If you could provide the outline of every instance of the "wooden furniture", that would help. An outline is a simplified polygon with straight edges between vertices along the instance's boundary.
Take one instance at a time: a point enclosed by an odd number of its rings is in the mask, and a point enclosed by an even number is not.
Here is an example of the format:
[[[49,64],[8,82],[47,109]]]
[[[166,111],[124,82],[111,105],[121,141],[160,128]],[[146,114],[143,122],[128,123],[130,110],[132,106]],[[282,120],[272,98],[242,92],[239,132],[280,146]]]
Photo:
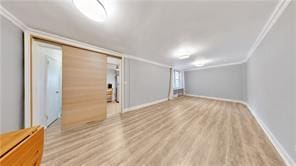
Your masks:
[[[112,102],[112,98],[113,90],[114,89],[111,88],[107,89],[106,94],[107,102]]]
[[[3,134],[0,135],[0,165],[2,166],[15,165],[20,165],[31,166],[40,165],[41,159],[42,159],[44,139],[44,131],[43,127],[36,126],[38,127],[34,127],[20,130]]]
[[[63,52],[62,67],[63,65],[62,73],[63,77],[62,86],[62,127],[63,129],[76,127],[94,121],[100,121],[106,119],[106,81],[107,59],[106,55],[74,47],[62,45]]]

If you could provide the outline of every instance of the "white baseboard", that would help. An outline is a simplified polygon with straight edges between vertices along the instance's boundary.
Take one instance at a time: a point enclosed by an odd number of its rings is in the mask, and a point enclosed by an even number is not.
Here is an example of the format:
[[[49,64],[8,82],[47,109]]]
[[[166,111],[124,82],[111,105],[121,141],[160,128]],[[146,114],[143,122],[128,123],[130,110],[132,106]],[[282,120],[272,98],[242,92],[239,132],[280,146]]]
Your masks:
[[[263,130],[273,145],[284,161],[287,166],[296,166],[296,163],[292,158],[286,151],[277,139],[272,133],[268,127],[265,124],[259,117],[256,113],[254,109],[252,109],[248,103],[243,101],[238,100],[234,100],[222,98],[213,97],[196,95],[188,94],[186,94],[186,96],[197,97],[209,99],[225,101],[231,102],[240,103],[246,106],[250,111],[255,118],[257,122]]]
[[[254,109],[252,109],[248,103],[244,104],[246,105],[252,114],[255,118],[258,123],[265,133],[271,142],[282,158],[287,166],[296,166],[296,163],[283,147],[277,139],[270,130],[265,124],[259,117]]]
[[[164,99],[157,100],[152,102],[139,105],[127,108],[124,109],[123,112],[127,112],[132,111],[145,107],[156,104],[166,101],[168,101],[168,98],[164,98]]]
[[[244,101],[238,100],[229,99],[223,98],[214,97],[206,96],[199,95],[187,94],[186,92],[185,96],[196,97],[209,99],[213,100],[217,100],[231,102],[237,103],[246,104]]]

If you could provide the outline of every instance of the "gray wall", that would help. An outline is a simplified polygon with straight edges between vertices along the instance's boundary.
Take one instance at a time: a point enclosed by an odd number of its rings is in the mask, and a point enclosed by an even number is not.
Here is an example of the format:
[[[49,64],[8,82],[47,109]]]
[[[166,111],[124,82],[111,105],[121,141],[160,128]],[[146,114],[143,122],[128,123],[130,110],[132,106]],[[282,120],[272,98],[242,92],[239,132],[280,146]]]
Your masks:
[[[295,52],[296,44],[296,28],[295,23],[296,19],[295,12],[296,11],[295,4],[289,6],[282,15],[273,27],[264,40],[256,50],[251,58],[247,63],[247,86],[248,102],[262,121],[263,121],[273,134],[286,150],[294,159],[296,162],[296,136],[295,138],[296,130],[296,87],[296,50]]]
[[[166,98],[168,98],[169,86],[169,68],[159,66],[139,61],[131,59],[126,58],[124,63],[125,72],[124,70],[125,90],[125,108],[131,107],[147,103]]]
[[[5,132],[19,129],[23,127],[23,123],[24,97],[23,93],[24,89],[23,82],[24,69],[23,56],[23,33],[20,29],[4,18],[5,17],[0,16],[1,26],[1,55],[0,60],[1,74],[0,78],[1,82],[0,115],[1,113],[0,131],[1,133]]]
[[[244,100],[245,96],[244,92],[245,92],[245,65],[235,65],[215,68],[203,69],[201,70],[185,71],[185,90],[186,94],[198,95],[205,96],[222,98],[238,100]]]

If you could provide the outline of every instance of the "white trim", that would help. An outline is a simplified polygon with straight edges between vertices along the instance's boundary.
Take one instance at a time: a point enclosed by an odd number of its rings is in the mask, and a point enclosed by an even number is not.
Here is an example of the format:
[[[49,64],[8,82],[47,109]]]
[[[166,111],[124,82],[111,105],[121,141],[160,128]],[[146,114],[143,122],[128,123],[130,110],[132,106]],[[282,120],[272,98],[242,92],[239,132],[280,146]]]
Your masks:
[[[238,61],[240,62],[236,62],[223,64],[208,66],[196,68],[186,69],[184,69],[184,71],[188,71],[201,70],[209,69],[214,68],[224,67],[228,66],[239,65],[246,63],[246,61]]]
[[[14,16],[7,10],[1,5],[0,6],[0,14],[24,31],[27,31],[32,35],[36,37],[44,38],[58,42],[65,44],[70,45],[77,47],[86,49],[98,52],[111,55],[113,56],[122,57],[122,54],[118,52],[112,50],[106,49],[93,45],[68,38],[61,36],[55,34],[49,33],[35,29],[31,28],[27,26],[21,21]]]
[[[245,102],[240,100],[229,99],[216,97],[204,96],[200,95],[188,94],[184,94],[185,96],[196,97],[200,98],[204,98],[212,100],[215,100],[224,101],[238,103],[245,104]]]
[[[280,0],[267,21],[251,47],[248,52],[246,56],[243,60],[237,62],[222,64],[211,66],[207,66],[198,68],[188,69],[184,69],[184,71],[201,70],[205,69],[221,67],[235,65],[241,64],[245,63],[250,59],[254,52],[262,42],[267,35],[270,31],[281,15],[289,5],[292,0]]]
[[[257,37],[255,41],[249,50],[246,57],[242,60],[237,62],[222,64],[210,66],[207,66],[199,68],[187,69],[182,69],[185,71],[199,70],[213,68],[228,66],[241,64],[246,63],[253,54],[254,52],[264,39],[273,26],[276,22],[280,16],[288,6],[292,0],[280,0],[266,23]],[[122,57],[120,53],[110,50],[98,47],[85,43],[77,41],[63,37],[57,35],[44,32],[34,29],[28,27],[23,23],[15,17],[13,15],[0,5],[0,14],[2,15],[12,22],[17,26],[23,30],[23,31],[28,30],[32,32],[32,34],[38,35],[45,36],[48,38],[55,38],[54,40],[60,41],[65,43],[66,44],[70,44],[75,46],[100,52],[117,56]],[[163,64],[153,61],[138,57],[137,57],[130,55],[124,55],[126,58],[133,59],[156,65],[170,68],[171,66]]]
[[[120,69],[119,73],[120,77],[120,94],[119,99],[120,97],[119,101],[120,107],[120,112],[123,113],[124,103],[124,55],[120,60],[119,58],[120,63],[119,64]],[[107,63],[113,64],[117,64],[118,66],[118,63],[112,59],[112,60],[108,62],[108,60],[107,58]],[[110,58],[114,58],[112,57],[110,57],[109,55]],[[108,55],[107,57],[108,59]],[[112,61],[114,62],[111,62]]]
[[[124,58],[126,57],[122,56],[121,61],[121,74],[120,72],[121,76],[120,80],[121,92],[121,97],[120,95],[121,99],[121,104],[120,102],[121,106],[121,113],[125,112],[124,111],[125,95],[124,96],[125,90],[125,79],[124,81],[125,74],[124,76],[125,70],[125,65],[124,61],[125,62]]]
[[[247,62],[257,48],[262,42],[266,36],[270,31],[275,23],[276,23],[278,19],[288,6],[292,0],[280,0],[279,2],[273,11],[271,15],[266,23],[257,37],[255,41],[251,47],[244,61]]]
[[[123,57],[140,61],[160,66],[170,68],[171,66],[163,64],[153,61],[138,57],[130,55],[122,55],[121,53],[111,50],[98,47],[94,45],[89,44],[64,37],[55,34],[49,33],[35,29],[26,26],[25,24],[15,17],[1,5],[0,6],[0,14],[2,15],[24,31],[28,31],[32,35],[36,36],[37,37],[46,38],[54,41],[59,42],[70,45],[86,49],[103,53],[112,55],[114,56]]]
[[[8,11],[0,4],[0,15],[1,15],[12,22],[12,23],[22,30],[25,31],[29,28],[24,24],[24,23],[19,20]]]
[[[112,50],[106,49],[99,47],[86,43],[78,41],[63,37],[58,35],[45,32],[30,28],[30,32],[34,37],[38,37],[48,39],[57,42],[73,46],[85,49],[110,55],[120,57],[121,59],[122,55],[121,53]]]
[[[204,98],[209,99],[224,101],[231,102],[239,103],[245,105],[249,110],[265,133],[270,141],[273,145],[284,161],[287,166],[296,166],[296,163],[292,158],[286,151],[277,139],[270,130],[265,124],[259,117],[254,110],[255,109],[252,109],[248,103],[243,101],[237,100],[228,99],[222,98],[212,97],[196,95],[188,94],[184,94],[187,96]]]
[[[30,86],[31,82],[30,75],[30,65],[31,67],[30,54],[31,49],[30,46],[30,33],[27,31],[25,31],[24,34],[24,127],[26,128],[31,127],[31,123],[32,119],[31,118],[30,103],[31,99],[30,92]]]
[[[160,63],[142,58],[130,55],[123,55],[120,53],[112,50],[106,49],[99,47],[86,43],[78,41],[68,38],[60,36],[55,34],[49,33],[35,29],[27,27],[26,25],[15,17],[8,11],[0,5],[0,14],[2,15],[24,31],[28,31],[31,35],[42,38],[44,38],[58,42],[78,47],[90,50],[107,54],[119,57],[123,57],[140,61],[160,66],[164,67],[171,68],[171,66]]]
[[[124,112],[134,111],[135,110],[146,107],[152,105],[167,101],[168,101],[168,98],[164,98],[164,99],[157,100],[152,102],[139,105],[127,108],[124,109]]]
[[[245,105],[250,111],[255,118],[258,123],[265,133],[273,145],[284,161],[287,166],[296,166],[296,163],[292,158],[287,152],[281,144],[273,134],[267,126],[259,117],[256,113],[254,109],[252,109],[248,103],[245,103]]]
[[[170,68],[173,67],[165,64],[163,64],[153,61],[138,57],[130,55],[125,54],[124,57],[130,59],[132,59],[148,63],[155,65],[162,66],[163,67]]]

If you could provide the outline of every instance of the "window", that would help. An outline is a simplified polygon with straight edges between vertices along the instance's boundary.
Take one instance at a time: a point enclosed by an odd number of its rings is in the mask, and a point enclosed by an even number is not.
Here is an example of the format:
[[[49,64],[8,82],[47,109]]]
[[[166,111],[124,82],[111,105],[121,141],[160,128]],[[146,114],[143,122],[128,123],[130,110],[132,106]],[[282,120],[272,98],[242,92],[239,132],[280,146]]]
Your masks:
[[[176,71],[175,69],[174,74],[174,89],[181,89],[182,88],[182,84],[181,73],[180,71]]]

